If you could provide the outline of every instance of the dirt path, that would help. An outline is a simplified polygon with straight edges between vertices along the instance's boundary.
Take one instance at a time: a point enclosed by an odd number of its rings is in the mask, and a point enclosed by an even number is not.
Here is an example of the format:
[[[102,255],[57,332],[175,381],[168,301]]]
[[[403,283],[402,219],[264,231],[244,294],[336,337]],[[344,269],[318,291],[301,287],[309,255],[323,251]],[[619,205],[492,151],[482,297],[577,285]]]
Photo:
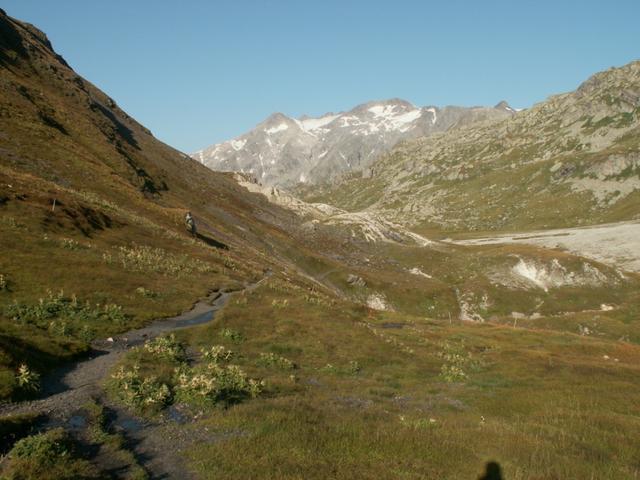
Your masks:
[[[162,334],[206,323],[213,320],[217,311],[223,308],[232,294],[256,289],[265,278],[240,290],[228,292],[214,292],[204,300],[199,302],[189,311],[175,317],[155,321],[146,327],[129,331],[111,339],[94,342],[89,358],[57,370],[42,379],[42,398],[30,401],[0,405],[0,416],[9,414],[32,413],[44,414],[48,418],[47,427],[62,426],[73,429],[77,413],[86,402],[97,398],[108,404],[100,384],[112,368],[126,351]],[[182,479],[190,478],[182,466],[179,456],[179,444],[189,440],[181,438],[175,421],[164,419],[149,421],[138,419],[117,406],[109,405],[114,415],[113,424],[129,441],[138,460],[150,472],[151,478]]]
[[[505,243],[525,243],[550,248],[561,248],[582,256],[629,271],[640,272],[640,221],[632,221],[584,227],[560,229],[532,232],[466,240],[449,240],[449,242],[461,245],[481,245]]]

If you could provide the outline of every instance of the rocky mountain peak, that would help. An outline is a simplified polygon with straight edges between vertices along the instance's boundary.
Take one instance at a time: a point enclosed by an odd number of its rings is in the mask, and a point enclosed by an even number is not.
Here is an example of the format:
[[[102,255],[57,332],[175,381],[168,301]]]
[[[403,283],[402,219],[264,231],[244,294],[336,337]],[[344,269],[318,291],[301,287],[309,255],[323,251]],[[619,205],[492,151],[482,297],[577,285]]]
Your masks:
[[[507,101],[503,100],[494,106],[495,109],[508,111],[510,112],[514,112],[515,110],[511,107]]]
[[[252,174],[262,183],[290,187],[302,183],[319,183],[335,181],[347,173],[358,172],[365,174],[372,163],[401,140],[423,136],[480,120],[505,118],[515,112],[508,105],[494,108],[474,107],[447,107],[440,109],[432,106],[418,107],[403,99],[394,98],[363,103],[346,112],[326,114],[320,117],[301,116],[298,120],[279,113],[272,114],[254,129],[234,139],[208,147],[191,155],[214,170],[246,172]]]
[[[371,168],[371,178],[359,178],[317,188],[310,185],[303,192],[316,201],[325,201],[349,211],[380,212],[390,221],[419,228],[431,228],[435,223],[446,228],[475,230],[564,227],[606,221],[610,218],[637,220],[640,194],[640,62],[633,62],[622,67],[610,69],[590,77],[576,91],[553,96],[516,115],[508,115],[514,111],[506,102],[499,102],[492,110],[502,112],[504,121],[462,124],[462,120],[444,133],[398,143],[390,153],[379,158]],[[436,111],[440,122],[446,114],[446,108]],[[554,197],[553,204],[549,203],[550,191]]]

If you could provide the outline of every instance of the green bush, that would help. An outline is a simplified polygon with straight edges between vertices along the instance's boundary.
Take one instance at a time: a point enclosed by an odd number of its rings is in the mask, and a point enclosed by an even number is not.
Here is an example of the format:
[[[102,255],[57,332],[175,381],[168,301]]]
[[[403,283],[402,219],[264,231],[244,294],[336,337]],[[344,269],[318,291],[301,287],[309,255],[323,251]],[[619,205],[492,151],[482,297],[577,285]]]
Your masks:
[[[248,397],[256,397],[261,393],[264,383],[247,377],[240,367],[232,365],[222,366],[215,363],[211,363],[206,365],[193,368],[183,367],[176,370],[176,384],[175,389],[177,399],[187,402],[204,402],[215,403],[220,402],[233,403]]]
[[[156,298],[159,294],[151,290],[147,289],[143,287],[139,287],[134,291],[138,294],[146,298]]]
[[[445,363],[441,367],[440,375],[443,380],[448,383],[461,382],[467,380],[468,376],[467,370],[476,368],[479,364],[473,358],[470,352],[467,351],[464,342],[457,345],[445,341],[440,346],[442,350],[436,355],[443,359]]]
[[[25,459],[34,458],[39,458],[45,461],[51,461],[57,456],[63,456],[69,454],[68,441],[63,431],[53,430],[43,434],[34,435],[27,437],[17,442],[11,451],[11,455],[15,458],[21,458]]]
[[[77,250],[81,248],[81,247],[80,243],[73,239],[65,238],[64,237],[61,241],[61,246],[66,249],[71,250]]]
[[[280,300],[274,299],[272,302],[272,307],[280,309],[284,309],[288,307],[289,305],[289,301],[288,299],[284,299]]]
[[[17,384],[20,390],[26,393],[34,393],[40,391],[40,376],[38,373],[31,370],[29,368],[26,364],[21,364],[18,370],[16,377]]]
[[[116,395],[125,405],[140,411],[156,411],[169,404],[172,396],[169,386],[157,380],[156,376],[142,377],[140,373],[140,367],[136,364],[130,369],[126,369],[122,366],[111,375],[113,389]]]
[[[76,296],[66,297],[62,291],[55,293],[48,291],[46,297],[40,298],[38,302],[31,304],[14,302],[6,308],[5,315],[17,323],[33,325],[48,330],[54,335],[93,338],[93,330],[90,324],[96,324],[106,323],[122,325],[126,322],[128,317],[120,306],[114,304],[98,305],[92,305],[87,302],[79,302]]]
[[[27,437],[17,441],[3,465],[1,478],[9,480],[55,480],[88,479],[99,478],[98,472],[90,463],[77,455],[74,443],[63,429],[55,429],[47,432]]]
[[[9,289],[9,281],[7,276],[3,274],[0,274],[0,291],[8,291]]]
[[[326,373],[342,375],[356,375],[361,371],[361,367],[358,361],[350,361],[347,365],[342,367],[334,365],[329,363],[319,369],[321,371]]]
[[[212,265],[208,263],[188,255],[176,255],[160,248],[154,248],[149,246],[135,245],[129,246],[122,246],[117,249],[115,260],[113,255],[109,253],[103,254],[103,259],[108,263],[120,263],[124,269],[130,271],[153,272],[177,276],[181,276],[190,274],[194,272],[201,273],[209,273],[218,271]]]
[[[221,345],[216,345],[206,349],[202,348],[201,353],[204,359],[212,363],[223,363],[228,362],[235,356],[234,352]]]
[[[258,365],[261,365],[267,367],[273,367],[278,368],[284,370],[291,370],[296,368],[296,365],[290,360],[282,356],[278,355],[274,353],[260,353],[259,357],[257,361]]]
[[[234,343],[242,343],[245,339],[244,335],[237,331],[227,328],[223,328],[220,332],[220,336],[224,339],[232,341]]]
[[[168,336],[157,337],[144,343],[143,349],[147,352],[162,358],[174,361],[183,361],[185,358],[185,350],[183,345],[176,340],[175,334],[171,334]]]

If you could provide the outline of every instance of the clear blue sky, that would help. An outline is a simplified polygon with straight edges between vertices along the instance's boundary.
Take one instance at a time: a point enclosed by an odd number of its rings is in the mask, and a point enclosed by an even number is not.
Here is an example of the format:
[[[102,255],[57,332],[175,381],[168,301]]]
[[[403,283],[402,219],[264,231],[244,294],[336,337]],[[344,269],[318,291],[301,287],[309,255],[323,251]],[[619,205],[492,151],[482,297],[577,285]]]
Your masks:
[[[527,107],[555,93],[572,90],[592,73],[640,58],[640,0],[456,0],[452,1],[300,0],[171,1],[165,0],[3,0],[2,5],[9,15],[34,24],[46,32],[57,50],[79,74],[96,84],[162,140],[186,152],[237,136],[277,110],[293,116],[345,110],[368,100],[400,97],[419,105],[493,105],[504,98],[515,107]]]

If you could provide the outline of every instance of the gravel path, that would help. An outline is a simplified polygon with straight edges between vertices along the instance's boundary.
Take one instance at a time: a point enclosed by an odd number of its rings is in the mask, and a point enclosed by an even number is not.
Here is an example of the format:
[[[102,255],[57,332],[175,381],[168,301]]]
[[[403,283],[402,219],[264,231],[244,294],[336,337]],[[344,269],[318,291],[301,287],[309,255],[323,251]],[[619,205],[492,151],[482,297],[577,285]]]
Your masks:
[[[11,414],[30,413],[45,414],[48,420],[47,426],[64,426],[73,429],[78,412],[85,403],[96,398],[108,404],[100,384],[105,377],[126,351],[162,334],[212,321],[217,311],[223,308],[233,293],[254,290],[265,278],[240,290],[228,292],[215,291],[204,300],[200,301],[189,311],[175,317],[158,320],[144,328],[132,330],[111,339],[94,342],[90,356],[84,360],[59,369],[42,379],[42,398],[30,401],[0,404],[0,416]],[[188,438],[181,438],[177,422],[167,419],[148,421],[137,418],[117,406],[109,405],[114,414],[113,424],[131,444],[134,454],[154,479],[186,479],[191,478],[183,467],[179,455],[182,446],[188,444]]]
[[[507,243],[525,243],[548,248],[561,248],[582,256],[629,271],[640,272],[640,221],[632,221],[585,227],[560,229],[513,234],[466,240],[449,240],[447,242],[462,245],[481,245]]]

